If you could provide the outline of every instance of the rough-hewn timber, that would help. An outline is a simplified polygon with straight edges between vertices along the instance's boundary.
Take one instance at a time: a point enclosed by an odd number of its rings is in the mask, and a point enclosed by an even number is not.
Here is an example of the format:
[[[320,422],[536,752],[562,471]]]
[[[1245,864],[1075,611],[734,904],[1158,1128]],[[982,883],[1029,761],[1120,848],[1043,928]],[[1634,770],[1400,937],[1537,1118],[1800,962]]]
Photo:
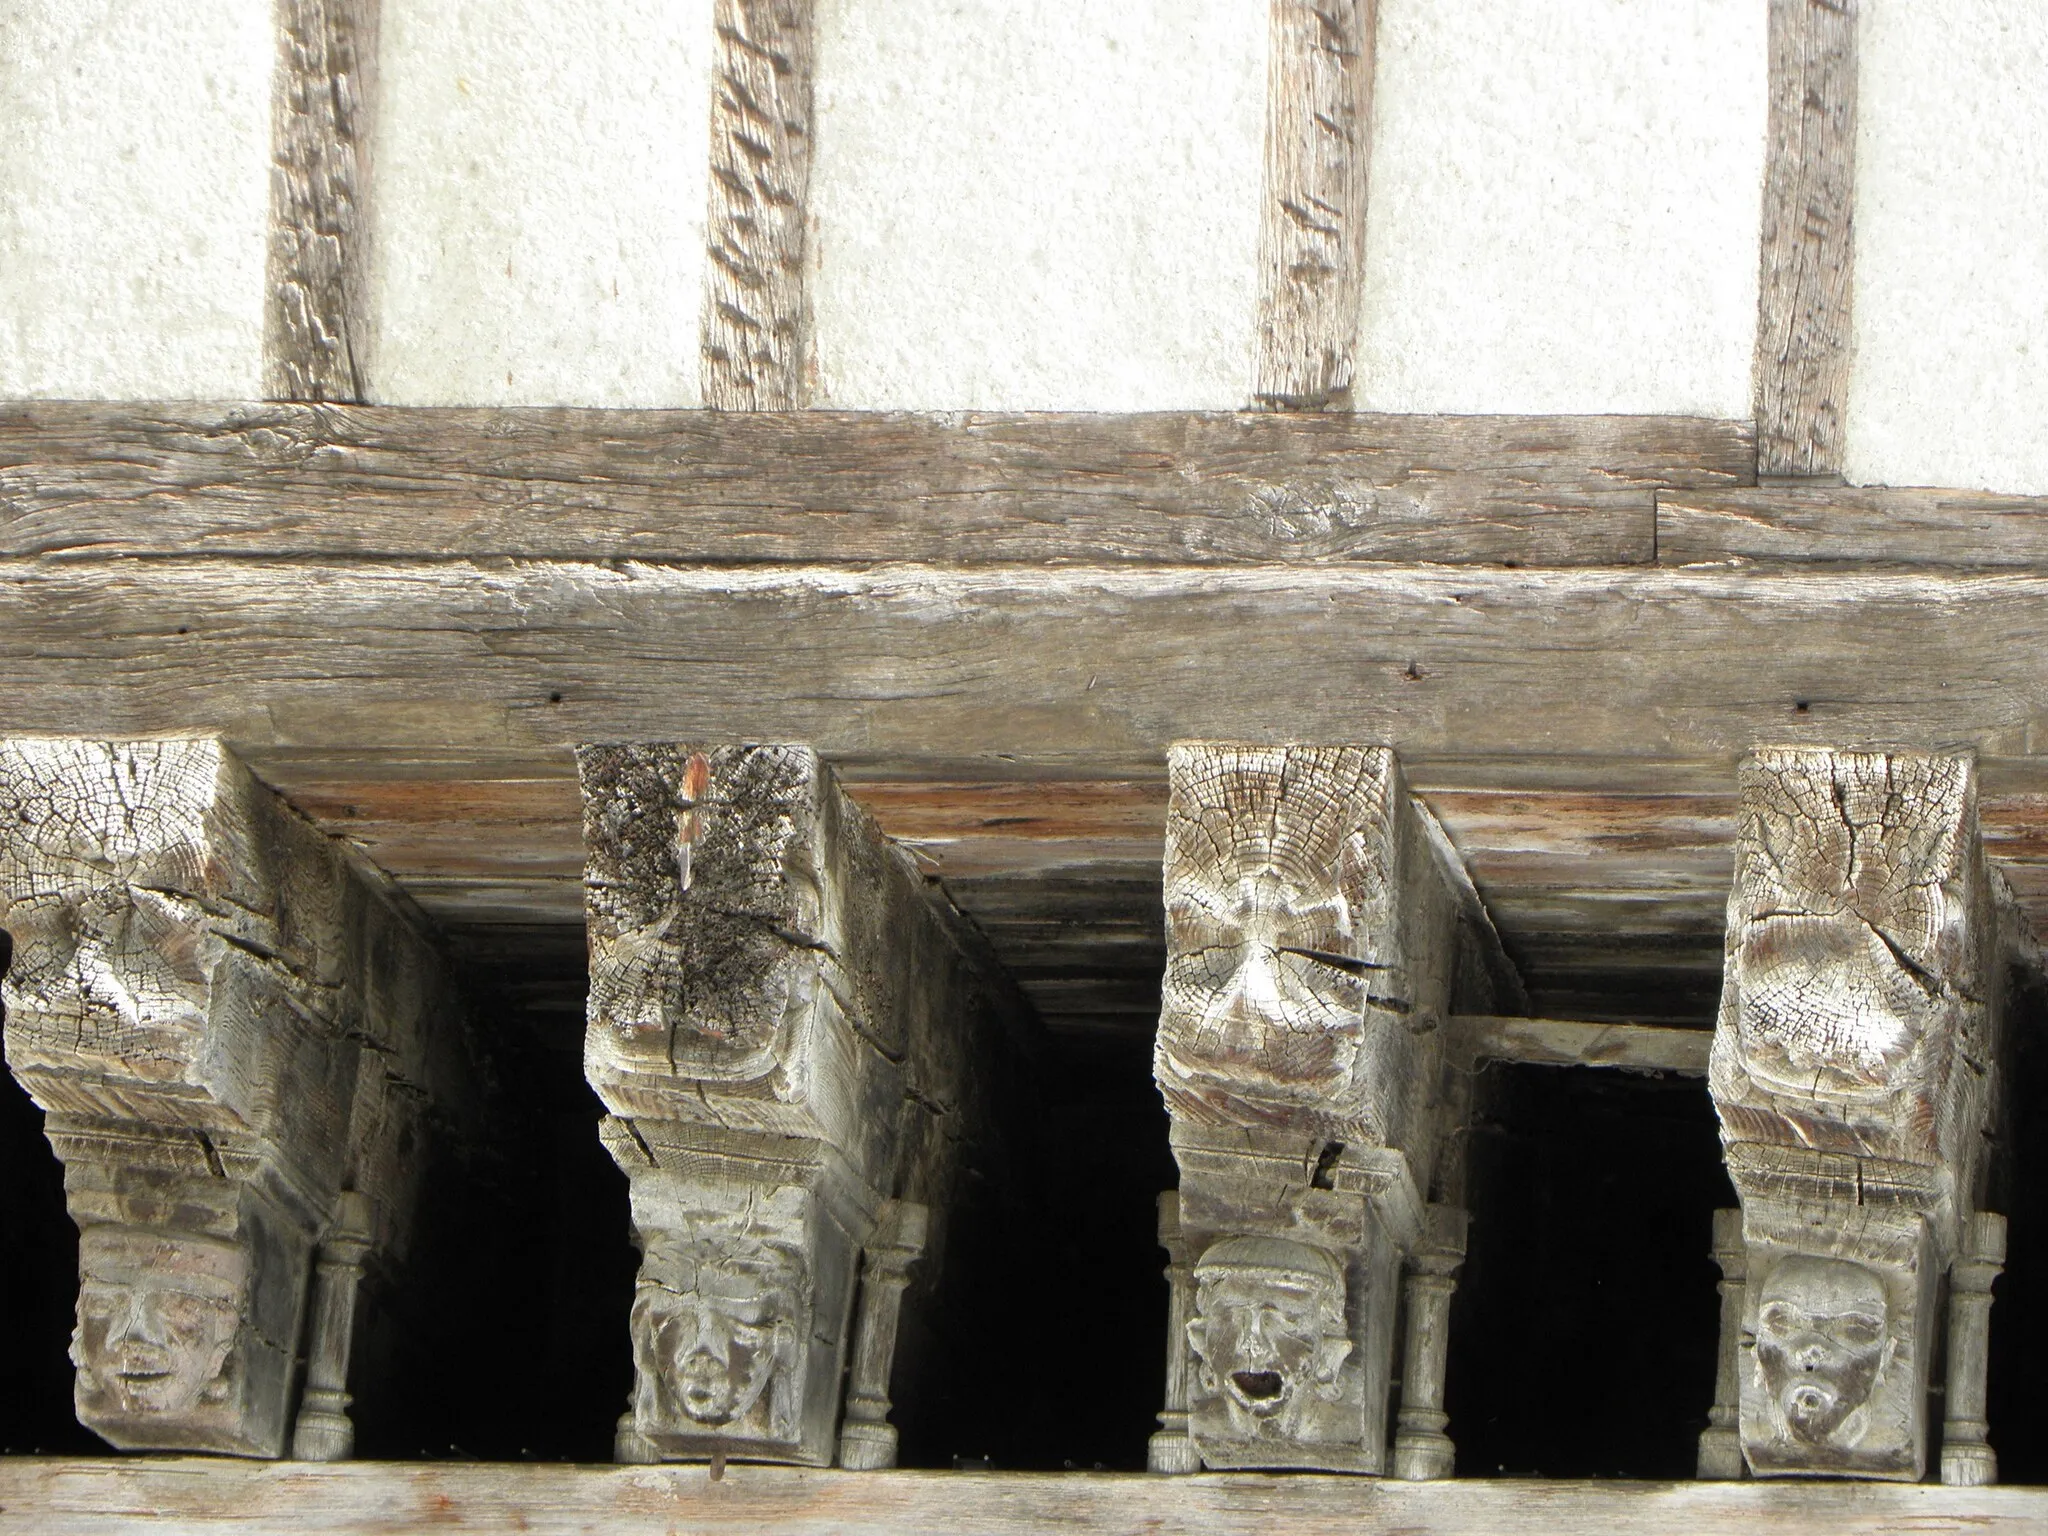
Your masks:
[[[1450,1048],[1468,1060],[1563,1066],[1609,1067],[1623,1070],[1705,1076],[1712,1037],[1710,1031],[1616,1023],[1595,1023],[1554,1019],[1493,1016],[1459,1016],[1449,1020]]]
[[[1756,373],[1759,475],[1840,475],[1850,362],[1853,243],[1852,216],[1857,85],[1856,29],[1859,0],[1769,0],[1769,93]]]
[[[1261,290],[1253,402],[1277,410],[1350,408],[1365,260],[1376,19],[1376,0],[1271,0],[1264,180],[1261,220]]]
[[[715,562],[1185,562],[1402,560],[1591,565],[1651,560],[1654,491],[1751,484],[1754,446],[1747,423],[1664,417],[1472,417],[1234,414],[1016,416],[370,408],[25,403],[0,405],[0,553],[199,553],[627,558]]]
[[[266,292],[263,388],[270,398],[283,401],[361,401],[367,397],[370,334],[367,190],[381,0],[277,0],[278,60],[274,83],[270,229]]]
[[[1177,1536],[1282,1528],[1299,1536],[1645,1536],[1748,1536],[1776,1522],[1810,1536],[2034,1536],[2048,1520],[2048,1490],[1890,1485],[1505,1481],[1365,1482],[1354,1478],[1239,1474],[1177,1478],[1080,1474],[842,1473],[734,1464],[714,1483],[704,1468],[621,1468],[441,1463],[356,1463],[314,1468],[162,1461],[127,1463],[0,1459],[0,1530],[36,1536],[101,1536],[159,1528],[200,1536],[286,1528],[312,1536],[387,1536],[438,1526],[562,1536],[598,1529],[621,1536],[774,1531],[789,1536],[893,1536],[908,1529],[976,1536],[1034,1536],[1052,1529]]]
[[[1657,517],[1658,562],[1673,565],[1742,559],[1786,563],[1937,568],[2048,568],[2048,499],[1947,489],[1822,487],[1779,484],[1764,488],[1721,491],[1659,493]]]
[[[703,403],[716,410],[791,410],[804,405],[808,392],[810,321],[805,263],[812,136],[814,0],[714,0],[715,56],[710,144],[710,181],[700,377]]]

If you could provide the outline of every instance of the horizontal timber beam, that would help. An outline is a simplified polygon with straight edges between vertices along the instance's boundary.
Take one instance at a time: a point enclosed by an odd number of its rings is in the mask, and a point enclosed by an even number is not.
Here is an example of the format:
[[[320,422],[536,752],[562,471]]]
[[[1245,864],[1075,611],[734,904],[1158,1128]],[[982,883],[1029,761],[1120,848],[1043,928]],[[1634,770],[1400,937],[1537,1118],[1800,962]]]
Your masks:
[[[716,1482],[707,1468],[621,1468],[433,1463],[254,1464],[216,1460],[70,1461],[0,1458],[0,1532],[82,1536],[161,1529],[185,1536],[224,1536],[253,1529],[289,1529],[304,1536],[375,1536],[442,1526],[549,1536],[599,1529],[622,1536],[679,1531],[849,1536],[928,1529],[966,1536],[1023,1536],[1054,1529],[1168,1536],[1283,1527],[1295,1536],[1369,1536],[1397,1531],[1422,1536],[1546,1536],[1565,1530],[1584,1536],[1745,1536],[1768,1523],[1816,1536],[2014,1536],[2039,1531],[2048,1519],[2048,1490],[1836,1483],[1464,1481],[1421,1483],[1325,1476],[1230,1474],[1182,1477],[934,1472],[844,1473],[730,1464]]]
[[[1634,1071],[1658,1071],[1704,1077],[1712,1031],[1622,1023],[1594,1023],[1562,1020],[1470,1015],[1460,1015],[1448,1020],[1454,1049],[1473,1060],[1539,1065],[1605,1067]]]
[[[1455,563],[1601,564],[1651,561],[1655,491],[1753,484],[1754,435],[1748,423],[1680,417],[1460,417],[1329,414],[942,415],[240,405],[0,404],[0,554],[219,553],[258,555],[507,556],[709,562],[1182,562],[1421,560]]]
[[[1739,559],[1782,562],[1963,568],[2048,568],[2048,498],[1932,488],[1810,487],[1783,483],[1760,488],[1660,493],[1657,517],[1658,560],[1667,565]]]
[[[0,720],[14,733],[221,731],[238,748],[506,750],[637,739],[808,740],[832,758],[886,758],[900,770],[979,757],[1047,767],[1155,761],[1173,739],[1367,738],[1414,756],[1586,753],[1645,759],[1735,756],[1760,741],[1968,745],[1991,757],[2030,753],[2048,719],[2047,576],[1714,571],[1266,567],[1237,570],[706,568],[525,562],[315,563],[167,558],[147,561],[0,561]]]

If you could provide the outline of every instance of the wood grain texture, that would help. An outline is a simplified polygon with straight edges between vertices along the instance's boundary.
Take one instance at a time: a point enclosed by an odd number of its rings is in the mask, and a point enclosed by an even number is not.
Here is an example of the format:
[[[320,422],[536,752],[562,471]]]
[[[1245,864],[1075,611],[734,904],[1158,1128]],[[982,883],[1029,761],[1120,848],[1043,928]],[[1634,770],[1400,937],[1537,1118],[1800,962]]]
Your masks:
[[[1267,408],[1289,410],[1349,409],[1351,402],[1365,263],[1376,0],[1271,0],[1263,199],[1260,236],[1261,288],[1253,401]]]
[[[1633,1071],[1670,1072],[1688,1076],[1705,1076],[1711,1032],[1623,1023],[1592,1023],[1566,1020],[1467,1015],[1450,1019],[1454,1049],[1475,1060],[1558,1066],[1610,1067]]]
[[[1770,0],[1768,111],[1756,376],[1759,475],[1840,475],[1850,361],[1853,246],[1852,214],[1857,87],[1856,23],[1859,0]]]
[[[563,1536],[599,1529],[625,1536],[673,1532],[851,1536],[939,1530],[966,1536],[1024,1536],[1052,1530],[1204,1536],[1220,1531],[1283,1529],[1305,1536],[1554,1536],[1749,1536],[1763,1528],[1797,1529],[1805,1536],[2034,1536],[2048,1518],[2048,1490],[1887,1485],[1464,1480],[1417,1484],[1349,1478],[1244,1474],[1167,1478],[1136,1474],[844,1473],[734,1464],[714,1483],[703,1468],[610,1468],[442,1463],[355,1463],[269,1467],[176,1460],[129,1462],[0,1458],[0,1531],[38,1536],[96,1536],[161,1529],[187,1536],[229,1536],[254,1529],[289,1529],[307,1536],[388,1536],[436,1526]]]
[[[706,280],[702,325],[701,388],[704,404],[716,410],[791,410],[804,405],[809,391],[810,318],[805,261],[812,137],[814,0],[714,0],[715,51]]]
[[[263,373],[265,395],[280,401],[360,401],[367,398],[367,355],[370,338],[366,195],[381,0],[277,0],[278,57],[273,90],[273,143]]]
[[[1657,517],[1658,562],[1675,565],[1739,559],[1785,563],[1978,569],[2048,567],[2048,499],[1957,490],[1830,487],[1779,484],[1763,488],[1722,491],[1659,493]]]
[[[28,403],[0,406],[0,553],[211,552],[302,556],[495,554],[578,559],[636,558],[722,562],[1017,561],[1177,562],[1403,560],[1575,565],[1651,560],[1654,492],[1749,484],[1755,451],[1748,424],[1667,417],[1434,417],[1240,414],[952,416],[886,414],[163,406]]]

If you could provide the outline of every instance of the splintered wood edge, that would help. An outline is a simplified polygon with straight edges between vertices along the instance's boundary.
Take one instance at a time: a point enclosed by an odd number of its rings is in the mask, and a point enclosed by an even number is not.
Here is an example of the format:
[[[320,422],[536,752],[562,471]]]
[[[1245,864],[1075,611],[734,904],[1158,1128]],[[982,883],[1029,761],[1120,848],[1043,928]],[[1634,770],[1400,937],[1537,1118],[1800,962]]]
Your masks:
[[[853,1536],[917,1530],[1031,1536],[1053,1528],[1200,1536],[1283,1525],[1298,1536],[1482,1536],[1623,1536],[1747,1536],[1767,1523],[1796,1527],[1803,1536],[2033,1536],[2048,1523],[2048,1489],[1809,1481],[1635,1483],[1614,1481],[1454,1480],[1429,1483],[1313,1475],[1216,1474],[1189,1476],[972,1472],[839,1472],[728,1464],[715,1482],[704,1465],[618,1468],[476,1463],[258,1463],[232,1460],[0,1458],[0,1531],[39,1536],[95,1536],[154,1529],[192,1534],[284,1528],[310,1536],[378,1536],[442,1525],[481,1530],[782,1533]]]

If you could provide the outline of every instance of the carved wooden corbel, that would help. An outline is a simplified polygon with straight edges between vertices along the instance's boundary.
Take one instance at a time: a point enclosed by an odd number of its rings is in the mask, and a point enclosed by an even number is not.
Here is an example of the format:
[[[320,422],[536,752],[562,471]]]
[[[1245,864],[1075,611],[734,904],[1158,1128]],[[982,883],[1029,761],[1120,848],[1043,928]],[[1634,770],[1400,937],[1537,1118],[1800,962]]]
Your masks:
[[[986,1129],[989,1076],[1028,1009],[988,961],[975,934],[846,796],[816,753],[797,745],[711,748],[659,745],[581,747],[590,974],[585,1073],[608,1110],[603,1141],[627,1174],[641,1263],[631,1321],[637,1384],[617,1439],[620,1460],[748,1458],[827,1466],[834,1460],[845,1383],[851,1467],[891,1464],[895,1437],[886,1421],[890,1344],[910,1261],[921,1248],[931,1269],[964,1153]],[[870,1275],[856,1371],[845,1381],[863,1250]]]
[[[75,1397],[79,1419],[117,1447],[282,1456],[292,1432],[314,1257],[339,1203],[355,1211],[361,1248],[395,1259],[407,1242],[428,1103],[457,1123],[470,1111],[463,1014],[408,903],[258,783],[218,741],[0,740],[0,923],[12,936],[13,962],[1,986],[8,1066],[43,1111],[81,1238]],[[346,1454],[347,1331],[335,1316],[313,1339],[321,1393],[308,1454]]]
[[[1973,760],[1964,755],[1767,749],[1746,758],[1723,995],[1708,1071],[1729,1170],[1742,1204],[1743,1264],[1738,1426],[1743,1459],[1754,1474],[1919,1479],[1928,1466],[1930,1365],[1943,1353],[1940,1287],[1986,1227],[1981,1211],[2004,1040],[1999,932],[2012,903],[1982,855]],[[1981,1435],[1983,1321],[1972,1303],[1962,1335],[1951,1337],[1950,1413],[1979,1434],[1956,1458],[1943,1455],[1944,1480],[1989,1482],[1995,1468]]]
[[[1370,1473],[1389,1471],[1389,1414],[1403,1261],[1418,1252],[1432,1194],[1461,1195],[1456,1137],[1467,1096],[1444,1049],[1443,1023],[1455,1011],[1518,1005],[1519,989],[1458,859],[1426,810],[1410,798],[1388,749],[1185,743],[1170,750],[1165,875],[1168,958],[1155,1062],[1181,1173],[1177,1231],[1193,1270],[1186,1411],[1193,1448],[1208,1468],[1303,1468]],[[1406,1475],[1447,1475],[1450,1441],[1443,1437],[1407,1458]],[[1442,1436],[1440,1409],[1427,1384],[1415,1395],[1413,1429]],[[1423,1362],[1441,1358],[1441,1326],[1416,1340]]]

